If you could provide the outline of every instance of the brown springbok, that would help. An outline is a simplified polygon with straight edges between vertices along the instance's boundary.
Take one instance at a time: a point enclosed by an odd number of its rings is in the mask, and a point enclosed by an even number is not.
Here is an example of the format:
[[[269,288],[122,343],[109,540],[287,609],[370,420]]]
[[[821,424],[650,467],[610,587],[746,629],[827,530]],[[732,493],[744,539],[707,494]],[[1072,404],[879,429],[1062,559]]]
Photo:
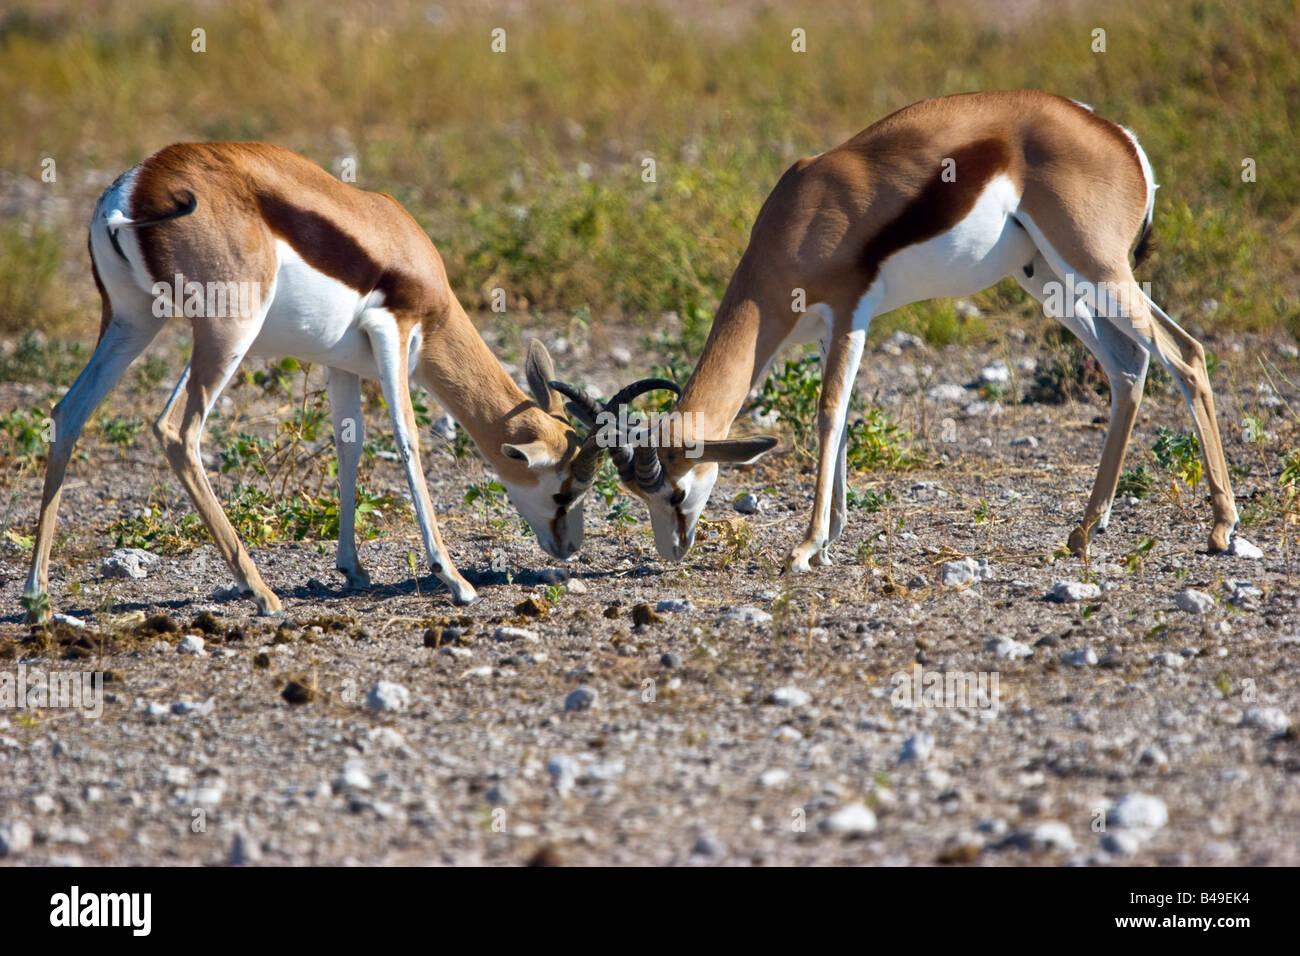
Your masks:
[[[916,103],[877,122],[838,148],[798,162],[785,173],[759,212],[745,253],[725,292],[704,351],[676,406],[684,433],[635,448],[632,490],[648,503],[660,556],[679,561],[692,545],[695,525],[718,475],[709,444],[724,438],[746,399],[783,346],[821,340],[823,377],[817,422],[820,453],[813,510],[808,532],[787,558],[794,572],[830,562],[827,547],[842,533],[846,509],[847,414],[871,318],[919,300],[973,294],[1011,275],[1096,356],[1111,382],[1111,413],[1099,469],[1083,518],[1068,537],[1071,550],[1084,555],[1092,528],[1105,528],[1140,401],[1150,353],[1170,371],[1189,405],[1204,455],[1214,518],[1209,550],[1225,551],[1238,521],[1201,345],[1163,312],[1137,285],[1129,265],[1130,249],[1141,249],[1150,227],[1156,186],[1148,160],[1132,134],[1076,102],[1035,90],[952,95]],[[727,461],[761,454],[759,440],[725,446]],[[707,453],[692,459],[687,451],[702,444]]]
[[[545,348],[534,340],[524,369],[533,398],[526,396],[497,361],[454,296],[435,246],[411,216],[392,198],[344,184],[313,163],[283,148],[257,143],[214,143],[170,145],[121,176],[99,199],[90,224],[89,249],[103,308],[99,341],[87,366],[52,413],[53,430],[32,564],[24,592],[30,618],[48,615],[48,563],[63,479],[75,443],[88,417],[171,316],[185,316],[193,332],[192,358],[153,428],[162,449],[237,582],[264,615],[280,610],[280,601],[263,580],[209,486],[198,449],[206,416],[245,355],[292,357],[326,366],[341,498],[337,567],[354,587],[370,583],[358,558],[354,533],[356,474],[363,444],[360,377],[378,379],[389,411],[430,568],[448,587],[455,603],[475,601],[475,588],[459,574],[440,536],[421,461],[408,381],[424,386],[465,426],[548,554],[566,560],[582,544],[582,499],[592,481],[601,452],[593,439],[581,443],[565,415],[563,398],[547,384],[555,373]],[[616,396],[623,402],[651,386],[636,385]]]

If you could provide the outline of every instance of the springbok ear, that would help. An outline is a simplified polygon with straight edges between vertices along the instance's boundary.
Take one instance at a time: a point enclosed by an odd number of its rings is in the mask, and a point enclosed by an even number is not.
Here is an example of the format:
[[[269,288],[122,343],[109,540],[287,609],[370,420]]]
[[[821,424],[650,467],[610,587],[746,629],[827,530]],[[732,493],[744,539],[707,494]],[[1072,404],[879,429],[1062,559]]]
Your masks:
[[[696,462],[712,462],[738,464],[749,464],[776,446],[779,441],[773,436],[757,436],[748,438],[720,440],[705,442],[700,456],[696,458]]]
[[[541,408],[554,415],[564,416],[564,399],[550,387],[549,382],[556,377],[552,360],[544,344],[539,339],[532,339],[529,344],[525,367],[525,374],[532,395]]]
[[[525,463],[528,468],[535,471],[554,465],[556,460],[548,445],[542,441],[535,441],[530,443],[514,444],[506,443],[501,446],[502,455]]]

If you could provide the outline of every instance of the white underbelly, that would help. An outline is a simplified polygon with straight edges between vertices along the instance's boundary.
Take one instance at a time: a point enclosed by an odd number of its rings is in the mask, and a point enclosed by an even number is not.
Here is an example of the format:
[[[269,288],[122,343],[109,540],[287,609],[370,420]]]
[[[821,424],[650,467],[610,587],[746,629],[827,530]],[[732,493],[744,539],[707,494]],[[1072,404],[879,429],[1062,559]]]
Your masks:
[[[886,259],[880,266],[878,281],[881,287],[881,300],[874,313],[881,314],[914,302],[934,298],[949,298],[974,294],[995,284],[1032,260],[1036,252],[1031,237],[1012,219],[1020,200],[1014,185],[1005,175],[992,179],[967,216],[947,231],[924,242],[904,248]]]
[[[277,241],[279,265],[274,295],[260,333],[248,353],[263,357],[293,357],[303,361],[341,368],[373,379],[376,370],[368,339],[361,327],[361,315],[376,304],[343,283],[310,266],[285,242]]]

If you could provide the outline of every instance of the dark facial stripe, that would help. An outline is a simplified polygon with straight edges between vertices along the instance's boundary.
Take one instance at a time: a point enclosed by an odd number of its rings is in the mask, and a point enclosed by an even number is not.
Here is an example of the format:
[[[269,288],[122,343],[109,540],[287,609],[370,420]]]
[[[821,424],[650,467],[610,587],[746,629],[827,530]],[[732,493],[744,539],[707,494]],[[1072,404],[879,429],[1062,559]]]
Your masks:
[[[557,496],[561,496],[567,501],[566,505],[558,507],[550,522],[550,527],[553,539],[558,547],[561,543],[561,538],[559,528],[559,520],[562,514],[564,514],[567,508],[567,503],[571,503],[569,496],[571,492],[571,487],[574,480],[571,474],[563,482]]]

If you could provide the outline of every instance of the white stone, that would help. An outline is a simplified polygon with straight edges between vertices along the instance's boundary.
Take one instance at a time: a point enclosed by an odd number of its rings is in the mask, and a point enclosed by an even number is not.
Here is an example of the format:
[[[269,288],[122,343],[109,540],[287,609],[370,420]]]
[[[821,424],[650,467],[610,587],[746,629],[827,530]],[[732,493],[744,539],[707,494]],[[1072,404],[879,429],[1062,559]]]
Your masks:
[[[788,771],[781,769],[770,769],[760,774],[757,781],[761,787],[772,788],[778,787],[784,784],[789,780],[790,776]]]
[[[335,794],[352,793],[369,790],[372,786],[371,780],[362,763],[355,760],[350,760],[345,763],[343,771],[331,786]]]
[[[121,548],[115,550],[101,561],[101,574],[105,577],[139,579],[145,578],[150,570],[159,560],[158,556],[140,548]]]
[[[781,706],[795,708],[806,706],[811,700],[811,694],[799,688],[787,686],[774,690],[770,696],[771,703]]]
[[[979,382],[987,384],[1007,384],[1010,380],[1010,369],[1004,361],[996,361],[984,367],[979,374]]]
[[[659,601],[655,608],[657,612],[677,613],[690,612],[694,610],[694,605],[689,599],[665,599]]]
[[[1088,666],[1095,666],[1098,662],[1098,658],[1094,650],[1090,647],[1069,651],[1061,657],[1061,662],[1067,666],[1077,667]]]
[[[1077,845],[1068,826],[1064,823],[1059,821],[1045,821],[1035,826],[1030,833],[1030,842],[1035,848],[1047,850],[1057,849],[1069,852],[1074,850]]]
[[[370,687],[367,696],[367,707],[373,712],[404,712],[409,708],[411,699],[410,691],[402,685],[393,682],[381,681]]]
[[[848,836],[855,836],[870,833],[877,829],[877,820],[875,814],[862,803],[854,803],[842,807],[820,822],[819,827],[826,832]]]
[[[1107,852],[1124,857],[1131,857],[1137,854],[1140,850],[1142,843],[1141,837],[1134,831],[1119,830],[1104,834],[1101,841],[1102,846]]]
[[[47,815],[57,813],[58,806],[53,797],[45,793],[40,793],[32,797],[30,802],[33,811],[39,814],[43,814]]]
[[[563,794],[571,790],[578,776],[578,766],[576,761],[567,755],[561,754],[551,757],[547,765],[547,770],[552,779],[557,790]]]
[[[1228,553],[1231,555],[1247,559],[1256,560],[1262,559],[1264,555],[1263,551],[1257,546],[1245,539],[1239,536],[1234,536],[1229,546]]]
[[[1055,583],[1048,597],[1053,601],[1060,603],[1069,603],[1097,599],[1101,594],[1100,586],[1090,582],[1061,581]]]
[[[943,564],[941,571],[941,582],[944,588],[954,589],[968,586],[979,580],[980,566],[973,558],[968,557],[959,561],[950,561]]]
[[[1139,793],[1130,793],[1121,797],[1107,815],[1108,823],[1122,829],[1152,831],[1162,828],[1168,823],[1168,811],[1165,803],[1160,797]]]
[[[0,858],[20,854],[31,847],[33,835],[31,827],[23,821],[11,821],[0,824]]]
[[[987,640],[984,648],[992,652],[997,656],[1013,660],[1029,658],[1033,655],[1033,650],[1026,644],[1007,637],[1000,637]]]
[[[171,713],[182,716],[190,714],[196,714],[200,716],[205,716],[211,713],[215,707],[215,698],[209,698],[201,702],[197,702],[186,700],[177,701],[170,706]]]
[[[922,731],[907,739],[904,743],[898,755],[898,761],[902,763],[914,761],[920,763],[929,759],[933,752],[935,741],[934,737],[930,732]]]
[[[588,686],[580,686],[566,696],[564,707],[566,712],[581,711],[589,710],[598,705],[598,693]]]
[[[454,442],[456,439],[456,420],[449,414],[445,413],[434,421],[431,427],[431,431],[439,437],[449,442]]]
[[[1214,597],[1204,592],[1189,588],[1178,592],[1173,599],[1178,608],[1188,613],[1203,614],[1209,611],[1215,604]]]
[[[1271,707],[1252,707],[1245,712],[1242,719],[1243,725],[1266,731],[1270,733],[1284,733],[1289,729],[1292,723],[1291,719],[1281,708]]]
[[[940,384],[931,387],[926,393],[927,399],[934,402],[952,404],[962,404],[970,397],[970,393],[963,386],[955,384]]]
[[[962,412],[968,417],[976,417],[983,416],[994,417],[1000,415],[1003,411],[1003,407],[1000,402],[995,401],[991,402],[982,400],[978,400],[965,405]]]
[[[770,623],[772,619],[771,614],[758,608],[752,607],[742,607],[728,610],[721,615],[721,620],[757,625]]]
[[[183,654],[188,654],[200,657],[206,656],[205,645],[204,639],[196,634],[189,634],[184,637],[177,646],[177,651]]]

